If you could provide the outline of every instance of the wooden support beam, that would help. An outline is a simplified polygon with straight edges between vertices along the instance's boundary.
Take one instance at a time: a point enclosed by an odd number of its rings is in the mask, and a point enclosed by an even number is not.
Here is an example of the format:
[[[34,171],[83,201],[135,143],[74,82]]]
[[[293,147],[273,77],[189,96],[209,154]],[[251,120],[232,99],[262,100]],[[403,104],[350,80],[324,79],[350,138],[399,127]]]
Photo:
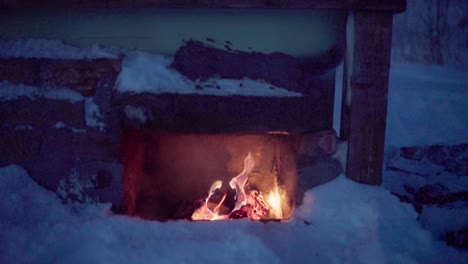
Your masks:
[[[168,8],[177,8],[181,7],[186,8],[280,8],[303,9],[343,9],[364,10],[385,11],[400,12],[406,9],[406,0],[382,0],[378,1],[372,0],[0,0],[0,9],[5,8],[11,9],[26,8],[46,8],[50,7],[71,8],[147,8],[151,7]]]
[[[344,81],[345,86],[342,114],[343,128],[341,133],[348,141],[348,152],[346,170],[347,176],[351,179],[358,182],[375,185],[380,185],[382,181],[382,172],[384,152],[385,134],[387,110],[387,99],[391,48],[392,12],[354,11],[352,24],[348,29],[351,42],[348,51],[348,66],[344,76],[351,79]]]

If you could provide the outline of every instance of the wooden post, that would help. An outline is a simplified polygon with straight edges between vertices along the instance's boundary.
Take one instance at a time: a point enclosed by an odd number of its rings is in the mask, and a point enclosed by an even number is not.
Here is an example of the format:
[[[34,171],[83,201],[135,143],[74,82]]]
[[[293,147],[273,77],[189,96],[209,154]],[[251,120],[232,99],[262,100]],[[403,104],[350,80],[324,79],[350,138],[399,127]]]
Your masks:
[[[342,112],[344,125],[341,133],[348,141],[348,151],[346,169],[346,173],[349,178],[357,182],[375,185],[380,185],[382,181],[382,176],[387,108],[387,99],[391,46],[392,12],[354,11],[353,16],[353,26],[349,27],[352,44],[347,51],[351,53],[351,61],[347,61],[349,65],[345,70],[344,77],[350,77],[349,82],[345,81],[346,85],[343,96],[344,100]]]

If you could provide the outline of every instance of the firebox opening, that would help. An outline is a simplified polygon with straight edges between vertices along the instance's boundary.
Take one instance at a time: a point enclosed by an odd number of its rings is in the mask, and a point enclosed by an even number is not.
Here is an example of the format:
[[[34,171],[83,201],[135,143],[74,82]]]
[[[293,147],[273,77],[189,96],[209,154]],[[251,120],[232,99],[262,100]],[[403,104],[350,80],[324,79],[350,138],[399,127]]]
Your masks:
[[[188,134],[133,130],[122,131],[121,148],[124,166],[123,187],[123,205],[124,213],[148,219],[160,220],[179,219],[206,220],[222,220],[244,218],[255,220],[290,219],[294,209],[295,188],[297,180],[296,169],[296,159],[300,143],[300,136],[284,133],[242,134]]]

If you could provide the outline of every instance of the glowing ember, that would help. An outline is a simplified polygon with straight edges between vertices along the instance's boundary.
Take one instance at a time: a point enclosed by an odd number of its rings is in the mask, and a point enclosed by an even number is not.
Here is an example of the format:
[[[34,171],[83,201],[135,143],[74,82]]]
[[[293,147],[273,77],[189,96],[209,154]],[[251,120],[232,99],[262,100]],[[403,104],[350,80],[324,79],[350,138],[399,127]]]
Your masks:
[[[225,193],[219,202],[214,204],[210,200],[217,190],[220,190],[222,186],[222,182],[218,180],[213,183],[206,199],[204,199],[202,205],[193,212],[192,217],[193,220],[219,220],[245,218],[246,217],[253,220],[272,219],[280,219],[283,217],[282,206],[282,200],[284,196],[284,192],[280,189],[275,180],[275,185],[272,191],[268,195],[266,200],[260,191],[251,189],[248,183],[249,178],[255,165],[253,155],[249,152],[244,161],[244,167],[242,172],[230,180],[229,185],[236,193],[236,198],[235,205],[231,212],[225,215],[220,215],[219,212],[226,198],[227,194]]]

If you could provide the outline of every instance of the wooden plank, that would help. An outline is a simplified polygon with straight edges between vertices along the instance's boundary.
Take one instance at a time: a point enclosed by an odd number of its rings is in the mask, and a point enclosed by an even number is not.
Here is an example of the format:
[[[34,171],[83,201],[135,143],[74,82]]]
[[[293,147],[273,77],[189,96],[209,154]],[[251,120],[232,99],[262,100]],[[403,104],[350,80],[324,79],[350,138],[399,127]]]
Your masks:
[[[383,0],[379,1],[371,0],[280,0],[66,0],[2,0],[0,3],[0,9],[9,8],[27,8],[64,7],[107,8],[111,7],[122,8],[147,7],[161,7],[208,8],[280,8],[303,9],[342,9],[365,10],[384,11],[401,12],[405,10],[406,4],[406,0]]]
[[[357,11],[354,15],[354,37],[353,58],[350,83],[351,95],[349,123],[349,134],[347,168],[347,176],[357,182],[376,185],[381,185],[387,109],[387,100],[390,58],[392,22],[392,13],[384,13]]]

